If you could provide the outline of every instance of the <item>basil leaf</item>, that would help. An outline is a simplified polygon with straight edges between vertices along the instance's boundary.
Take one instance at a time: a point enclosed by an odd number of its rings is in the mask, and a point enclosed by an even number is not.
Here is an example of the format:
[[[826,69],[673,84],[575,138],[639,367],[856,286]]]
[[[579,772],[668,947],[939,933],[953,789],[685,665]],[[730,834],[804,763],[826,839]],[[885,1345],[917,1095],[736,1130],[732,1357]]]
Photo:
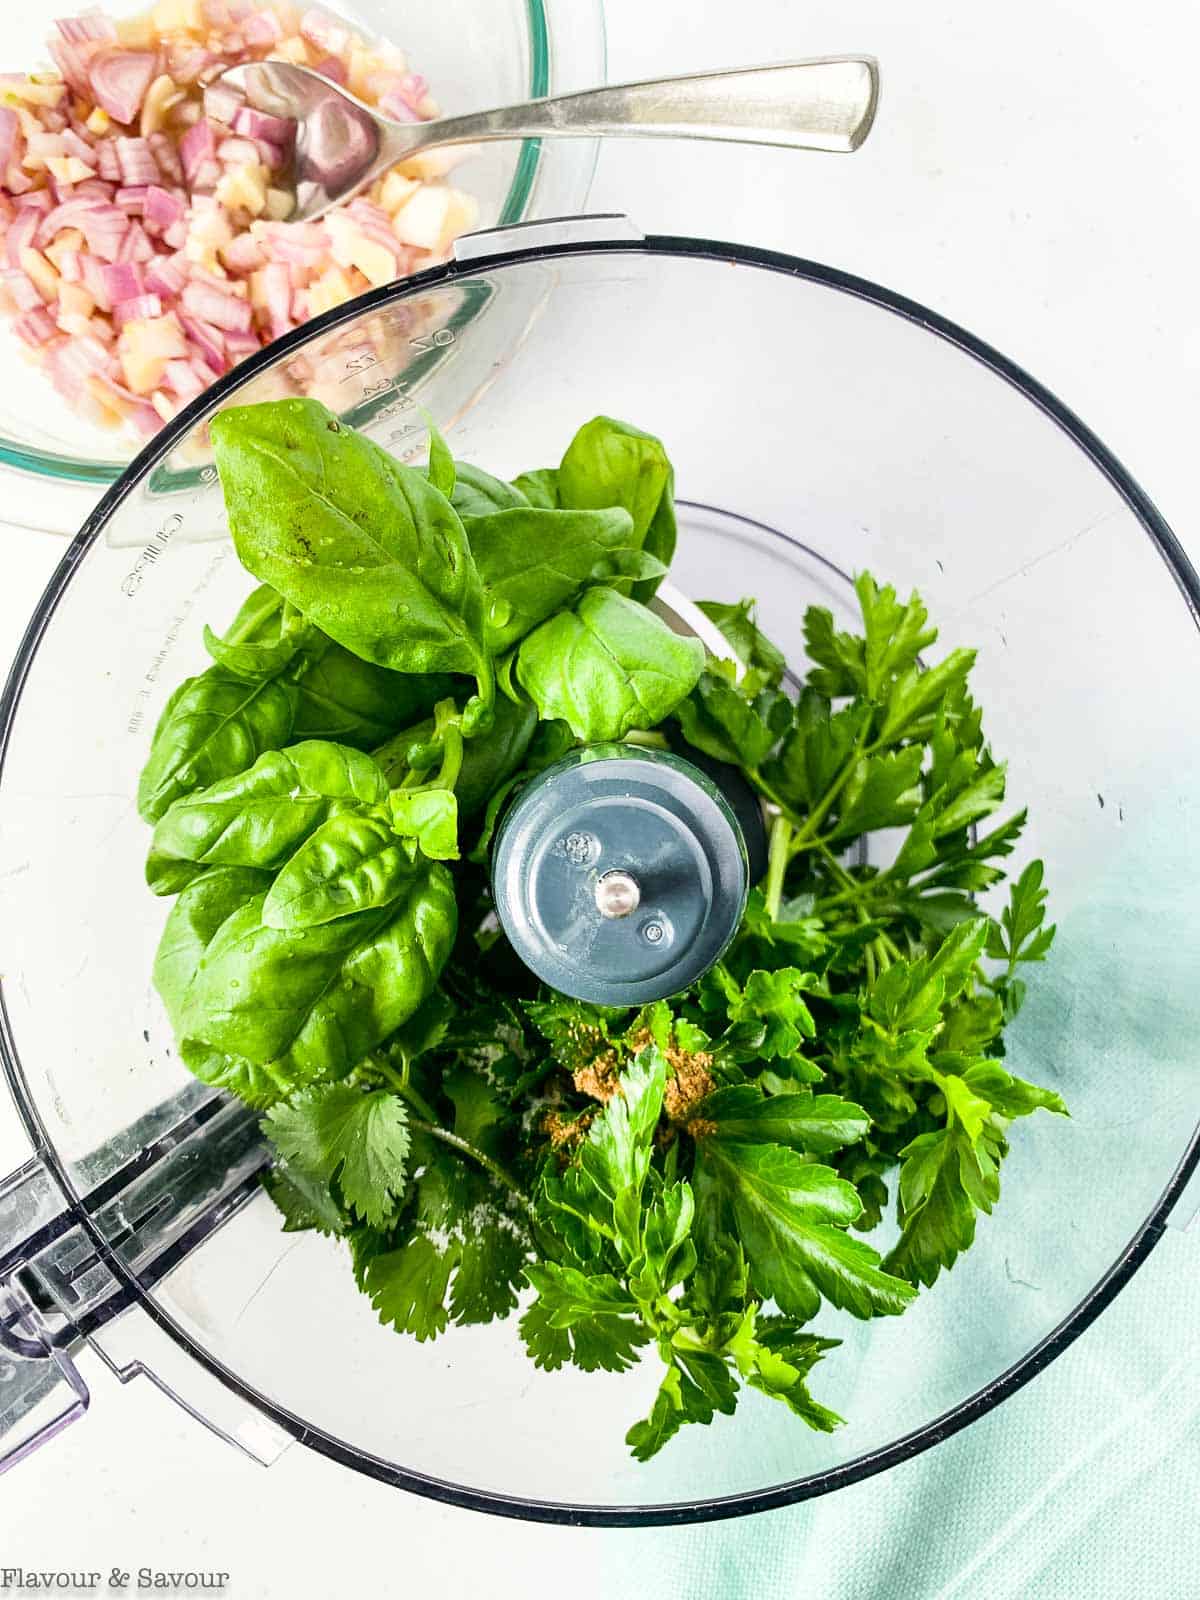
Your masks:
[[[239,867],[213,867],[182,890],[163,928],[153,967],[153,981],[177,1036],[180,1032],[180,1018],[183,1000],[201,959],[220,927],[231,915],[268,888],[270,880],[266,873]]]
[[[382,804],[388,793],[385,777],[369,755],[322,741],[306,741],[283,751],[268,752],[246,771],[176,802],[159,820],[152,839],[151,861],[159,872],[165,858],[204,863],[266,868],[276,867],[341,804],[366,806]]]
[[[401,839],[383,817],[347,813],[331,816],[309,836],[281,870],[262,903],[263,926],[287,930],[316,927],[346,916],[391,904],[415,874],[415,854],[410,843]]]
[[[420,859],[397,899],[386,907],[342,917],[320,926],[293,930],[273,929],[261,920],[265,893],[250,900],[224,922],[203,955],[178,1009],[179,1036],[217,1052],[228,1052],[271,1071],[294,1087],[342,1078],[419,1007],[432,990],[453,944],[458,915],[452,881],[443,866]]]
[[[484,700],[490,700],[491,666],[484,646],[482,588],[459,516],[422,472],[400,465],[365,437],[344,426],[316,400],[291,399],[223,410],[212,423],[213,448],[235,546],[243,565],[290,600],[325,633],[365,659],[401,672],[461,671],[477,677]]]
[[[275,676],[286,668],[301,651],[325,643],[318,630],[267,584],[255,589],[240,608],[233,622],[223,635],[218,636],[206,625],[203,636],[205,647],[216,663],[235,676],[251,683]]]
[[[497,699],[493,724],[487,733],[475,737],[464,743],[462,765],[454,789],[459,816],[469,816],[484,808],[490,794],[520,768],[538,725],[537,711],[526,699],[515,703],[502,696]],[[409,771],[407,752],[413,744],[427,741],[433,733],[434,723],[432,717],[396,736],[373,753],[391,788],[398,787]]]
[[[462,518],[486,516],[501,511],[524,507],[529,503],[519,487],[505,482],[470,464],[458,461],[455,466],[457,476],[451,501]]]
[[[453,680],[446,674],[397,673],[367,661],[329,640],[296,680],[296,711],[292,737],[324,739],[368,749],[383,742],[392,733],[407,726],[453,692]]]
[[[458,859],[458,808],[455,792],[445,788],[396,790],[388,797],[394,832],[406,838],[415,839],[424,855],[436,860]]]
[[[465,527],[485,592],[485,642],[495,655],[512,647],[543,620],[567,605],[609,557],[633,545],[633,526],[628,513],[618,509],[591,511],[556,511],[522,507],[466,520]]]
[[[439,430],[431,425],[430,430],[429,457],[427,476],[430,483],[448,499],[452,499],[455,491],[457,478],[456,464],[447,444]]]
[[[297,695],[293,686],[274,679],[249,684],[216,666],[187,681],[172,699],[157,728],[148,759],[139,779],[137,801],[140,816],[153,823],[179,798],[246,769],[264,752],[285,745],[291,735]]]
[[[633,518],[635,545],[669,566],[675,550],[676,530],[673,497],[674,472],[664,447],[656,437],[615,419],[599,415],[578,431],[563,457],[556,482],[561,506],[572,508],[624,507]],[[658,583],[653,581],[639,585],[634,596],[644,601],[652,597]]]
[[[513,481],[513,485],[531,506],[546,509],[558,509],[560,505],[557,468],[543,468],[521,474]]]
[[[635,727],[651,729],[672,713],[697,682],[704,664],[704,650],[699,640],[678,635],[645,607],[608,589],[598,588],[586,592],[571,612],[559,613],[530,634],[519,648],[516,676],[545,719],[562,718],[581,742],[618,740]]]

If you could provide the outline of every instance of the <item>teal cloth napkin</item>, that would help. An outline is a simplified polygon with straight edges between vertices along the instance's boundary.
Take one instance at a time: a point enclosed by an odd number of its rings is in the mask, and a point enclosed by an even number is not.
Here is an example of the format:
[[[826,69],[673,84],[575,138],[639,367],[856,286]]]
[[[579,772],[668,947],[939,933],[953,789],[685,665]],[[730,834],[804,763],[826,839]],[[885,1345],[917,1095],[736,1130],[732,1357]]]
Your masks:
[[[1200,1593],[1200,1242],[1195,1224],[1187,1233],[1169,1230],[1141,1271],[1096,1324],[1040,1376],[975,1425],[908,1463],[817,1501],[767,1515],[689,1529],[655,1530],[604,1542],[612,1576],[600,1592],[657,1597],[678,1594],[714,1600],[1091,1600],[1191,1600]]]
[[[694,1528],[641,1531],[603,1545],[612,1576],[600,1592],[658,1597],[677,1593],[710,1600],[1151,1600],[1200,1600],[1200,1184],[1198,1174],[1174,1209],[1170,1226],[1143,1266],[1093,1325],[1040,1375],[986,1416],[913,1460],[830,1495],[782,1511]],[[1127,825],[1115,832],[1105,867],[1064,910],[1052,968],[1032,974],[1029,1004],[1013,1037],[1013,1069],[1060,1088],[1078,1114],[1055,1146],[1054,1233],[1038,1277],[1053,1272],[1054,1252],[1084,1249],[1135,1202],[1148,1214],[1196,1120],[1200,993],[1195,964],[1200,942],[1200,899],[1195,892],[1200,771],[1176,770],[1169,785],[1156,774],[1127,805]],[[964,1335],[957,1299],[933,1291],[914,1363],[943,1361]],[[1000,1206],[1046,1205],[1045,1191],[1022,1197],[1014,1148],[1012,1186]],[[988,1249],[988,1223],[982,1222],[976,1250]],[[863,1382],[882,1381],[867,1357]]]

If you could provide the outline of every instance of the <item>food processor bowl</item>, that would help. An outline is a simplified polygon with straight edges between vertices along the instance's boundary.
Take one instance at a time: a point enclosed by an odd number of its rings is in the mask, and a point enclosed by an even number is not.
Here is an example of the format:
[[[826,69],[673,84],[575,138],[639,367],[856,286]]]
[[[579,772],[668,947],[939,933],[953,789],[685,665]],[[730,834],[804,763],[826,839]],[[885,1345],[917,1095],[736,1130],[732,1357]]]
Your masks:
[[[601,0],[443,0],[435,7],[388,4],[383,0],[322,0],[325,9],[345,15],[367,36],[392,40],[427,81],[444,114],[462,113],[595,86],[605,79],[605,52]],[[0,466],[7,467],[5,520],[58,533],[74,533],[106,484],[112,483],[139,448],[135,437],[84,421],[65,403],[46,377],[30,368],[25,348],[8,327],[0,326]],[[580,211],[586,199],[598,148],[593,139],[490,143],[453,171],[450,181],[477,198],[480,228],[511,224],[531,217],[568,215]],[[72,12],[68,0],[17,7],[4,20],[8,68],[31,70],[50,65],[44,41],[54,33],[54,19]],[[102,8],[117,18],[149,11],[151,0],[115,0]]]
[[[250,1453],[267,1460],[294,1439],[382,1480],[463,1505],[542,1520],[587,1523],[672,1522],[733,1515],[824,1493],[900,1462],[982,1415],[1052,1360],[1108,1303],[1172,1221],[1186,1220],[1185,1184],[1197,1161],[1200,906],[1195,855],[1200,735],[1184,696],[1200,665],[1197,577],[1147,497],[1086,427],[1033,380],[967,333],[880,287],[803,260],[689,239],[644,239],[619,219],[584,219],[467,238],[451,264],[326,316],[238,368],[162,433],[110,489],[66,554],[29,629],[3,703],[0,872],[5,894],[3,1059],[35,1152],[0,1197],[0,1398],[14,1455],[82,1409],[81,1343],[124,1375],[143,1370]],[[1035,1118],[1015,1131],[995,1214],[980,1219],[976,1245],[902,1316],[865,1323],[823,1310],[818,1330],[845,1343],[820,1369],[819,1399],[848,1420],[832,1435],[817,1433],[762,1395],[746,1392],[735,1415],[687,1429],[646,1466],[630,1459],[622,1435],[649,1408],[658,1377],[653,1359],[625,1374],[534,1370],[512,1319],[419,1343],[381,1327],[335,1241],[284,1232],[256,1177],[266,1158],[251,1114],[193,1080],[181,1065],[149,975],[167,906],[143,886],[146,831],[133,800],[154,722],[175,683],[204,664],[201,627],[230,617],[252,583],[233,556],[202,430],[215,409],[277,395],[290,371],[401,459],[423,459],[428,414],[459,455],[503,476],[557,459],[576,426],[602,411],[662,437],[676,466],[681,534],[671,582],[692,599],[758,598],[760,622],[803,677],[802,613],[815,601],[852,623],[854,572],[920,591],[942,631],[937,649],[978,647],[977,690],[994,754],[1009,763],[1009,801],[1031,815],[1014,864],[1042,856],[1059,938],[1007,1039],[1007,1067],[1061,1093],[1072,1116]]]

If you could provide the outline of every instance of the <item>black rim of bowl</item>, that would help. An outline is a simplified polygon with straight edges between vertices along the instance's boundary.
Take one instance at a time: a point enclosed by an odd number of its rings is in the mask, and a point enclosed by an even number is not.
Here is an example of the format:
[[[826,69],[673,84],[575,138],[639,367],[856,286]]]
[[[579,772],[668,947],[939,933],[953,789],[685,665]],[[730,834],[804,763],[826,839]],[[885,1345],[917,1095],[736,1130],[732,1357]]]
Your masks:
[[[400,1467],[352,1446],[290,1412],[251,1387],[203,1348],[161,1308],[109,1246],[65,1169],[25,1082],[0,984],[0,1056],[20,1117],[40,1159],[61,1188],[73,1220],[84,1228],[111,1271],[141,1307],[208,1371],[293,1437],[331,1459],[390,1484],[451,1505],[547,1524],[586,1526],[664,1526],[723,1519],[785,1507],[861,1481],[920,1454],[986,1414],[1042,1371],[1094,1322],[1145,1261],[1166,1230],[1169,1215],[1200,1164],[1200,1125],[1149,1215],[1082,1301],[1018,1361],[960,1404],[898,1439],[828,1470],[772,1486],[709,1499],[642,1505],[577,1504],[528,1498],[460,1485]],[[308,323],[243,362],[189,405],[146,446],[104,495],[67,549],[31,617],[0,699],[0,781],[19,702],[37,647],[76,567],[123,499],[209,410],[231,398],[242,385],[321,334],[430,287],[498,268],[562,256],[629,252],[687,257],[747,265],[802,279],[869,302],[954,345],[1024,395],[1083,451],[1134,513],[1165,563],[1196,625],[1200,629],[1200,579],[1171,529],[1139,484],[1089,428],[1049,390],[982,340],[915,301],[839,269],[776,252],[694,238],[652,235],[642,239],[518,248],[451,263],[367,294]]]

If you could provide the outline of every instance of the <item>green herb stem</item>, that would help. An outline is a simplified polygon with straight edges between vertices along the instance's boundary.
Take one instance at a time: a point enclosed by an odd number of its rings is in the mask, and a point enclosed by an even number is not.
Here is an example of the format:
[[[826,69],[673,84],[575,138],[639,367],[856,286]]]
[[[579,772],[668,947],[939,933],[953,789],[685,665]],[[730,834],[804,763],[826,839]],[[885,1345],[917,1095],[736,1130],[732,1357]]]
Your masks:
[[[773,819],[769,841],[768,868],[764,892],[767,912],[772,921],[777,921],[781,905],[786,870],[790,859],[789,845],[792,837],[793,824],[782,811]]]
[[[533,1209],[528,1197],[511,1174],[505,1167],[467,1140],[440,1125],[435,1121],[410,1118],[410,1126],[435,1138],[474,1160],[517,1199],[532,1216]]]

